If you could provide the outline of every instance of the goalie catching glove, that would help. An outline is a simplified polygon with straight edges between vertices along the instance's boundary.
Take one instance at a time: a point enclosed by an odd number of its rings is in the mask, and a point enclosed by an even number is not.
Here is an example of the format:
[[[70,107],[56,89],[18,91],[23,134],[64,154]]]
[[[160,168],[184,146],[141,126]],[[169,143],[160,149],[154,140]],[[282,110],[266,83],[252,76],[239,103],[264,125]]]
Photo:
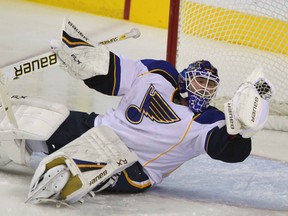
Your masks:
[[[263,128],[267,120],[269,112],[269,100],[274,93],[274,89],[272,85],[268,79],[264,75],[261,68],[259,68],[252,72],[252,73],[238,89],[232,99],[224,104],[224,110],[228,134],[233,135],[237,134],[241,134],[243,138],[248,138],[254,135],[255,133]]]
[[[65,18],[64,21],[62,31],[62,41],[54,40],[51,41],[51,48],[56,54],[60,60],[60,66],[63,70],[67,72],[72,76],[78,79],[84,80],[93,77],[97,75],[107,75],[109,67],[110,53],[106,46],[99,44],[94,46],[89,43],[89,39],[77,28],[72,28],[76,26],[72,22]]]

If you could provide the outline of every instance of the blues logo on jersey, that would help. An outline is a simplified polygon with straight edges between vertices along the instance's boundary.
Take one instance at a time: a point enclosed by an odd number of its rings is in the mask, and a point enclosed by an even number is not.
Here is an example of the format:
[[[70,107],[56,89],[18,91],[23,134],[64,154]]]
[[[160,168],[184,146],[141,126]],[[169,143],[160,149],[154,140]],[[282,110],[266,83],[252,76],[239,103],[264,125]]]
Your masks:
[[[172,123],[179,121],[180,119],[172,109],[157,91],[153,85],[151,84],[146,93],[142,101],[140,106],[134,105],[133,104],[128,107],[126,111],[126,119],[133,124],[138,124],[142,121],[144,116],[145,116],[156,122],[165,124]]]

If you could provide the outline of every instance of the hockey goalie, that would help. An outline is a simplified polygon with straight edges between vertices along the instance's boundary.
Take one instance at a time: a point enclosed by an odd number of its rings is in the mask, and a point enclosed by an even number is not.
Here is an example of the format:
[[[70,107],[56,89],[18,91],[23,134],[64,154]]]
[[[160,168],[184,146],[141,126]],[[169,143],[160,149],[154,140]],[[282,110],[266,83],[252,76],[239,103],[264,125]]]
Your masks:
[[[91,46],[87,43],[83,33],[68,26],[64,27],[61,42],[52,42],[52,48],[60,60],[62,69],[77,79],[83,80],[83,84],[104,94],[123,97],[116,108],[108,110],[104,115],[67,110],[63,105],[38,99],[24,98],[11,99],[11,104],[19,127],[11,125],[3,108],[0,113],[1,160],[3,165],[10,160],[30,166],[35,167],[35,173],[32,179],[27,202],[38,203],[50,200],[68,203],[74,203],[82,200],[87,195],[101,191],[138,193],[159,184],[185,162],[202,154],[208,154],[211,158],[229,163],[243,162],[251,153],[251,136],[263,128],[268,116],[269,108],[269,101],[275,89],[260,69],[255,70],[240,86],[232,99],[225,104],[223,112],[210,105],[211,100],[216,94],[220,81],[217,70],[208,60],[199,60],[192,63],[180,73],[168,61],[150,59],[132,60],[110,51],[103,45]]]

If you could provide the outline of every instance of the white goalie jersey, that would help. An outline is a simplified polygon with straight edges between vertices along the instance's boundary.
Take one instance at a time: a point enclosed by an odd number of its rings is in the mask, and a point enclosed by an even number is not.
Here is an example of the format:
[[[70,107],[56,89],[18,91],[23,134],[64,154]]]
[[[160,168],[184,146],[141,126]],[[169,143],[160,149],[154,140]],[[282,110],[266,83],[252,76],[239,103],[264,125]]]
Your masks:
[[[126,145],[137,154],[139,161],[143,166],[153,184],[162,182],[163,177],[167,176],[186,161],[201,154],[205,153],[205,145],[213,128],[225,126],[224,114],[215,108],[208,109],[207,112],[200,114],[194,114],[188,107],[172,102],[177,89],[177,81],[178,73],[175,68],[165,61],[146,60],[140,61],[133,61],[113,54],[114,66],[109,68],[114,74],[113,86],[112,90],[108,87],[106,92],[102,90],[102,92],[107,94],[123,96],[117,108],[109,110],[104,116],[99,115],[95,120],[95,126],[100,125],[106,125],[112,128]],[[97,90],[97,86],[89,86],[93,88]]]

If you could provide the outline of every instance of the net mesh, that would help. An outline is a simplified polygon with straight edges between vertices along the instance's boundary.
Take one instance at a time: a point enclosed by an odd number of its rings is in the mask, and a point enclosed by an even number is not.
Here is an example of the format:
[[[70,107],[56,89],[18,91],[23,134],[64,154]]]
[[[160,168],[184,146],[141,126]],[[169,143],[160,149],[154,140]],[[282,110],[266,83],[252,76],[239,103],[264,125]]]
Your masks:
[[[180,4],[179,30],[178,35],[177,47],[176,68],[181,71],[188,65],[194,61],[204,59],[208,60],[218,69],[221,82],[218,92],[213,104],[223,110],[223,103],[233,96],[239,86],[250,74],[257,67],[262,67],[265,74],[275,88],[275,96],[271,99],[270,118],[272,116],[288,122],[288,44],[288,1],[284,0],[261,0],[257,1],[249,0],[217,0],[213,1],[203,0],[182,0]],[[288,125],[279,127],[278,122],[275,127],[269,124],[268,128],[280,130],[288,130]]]

